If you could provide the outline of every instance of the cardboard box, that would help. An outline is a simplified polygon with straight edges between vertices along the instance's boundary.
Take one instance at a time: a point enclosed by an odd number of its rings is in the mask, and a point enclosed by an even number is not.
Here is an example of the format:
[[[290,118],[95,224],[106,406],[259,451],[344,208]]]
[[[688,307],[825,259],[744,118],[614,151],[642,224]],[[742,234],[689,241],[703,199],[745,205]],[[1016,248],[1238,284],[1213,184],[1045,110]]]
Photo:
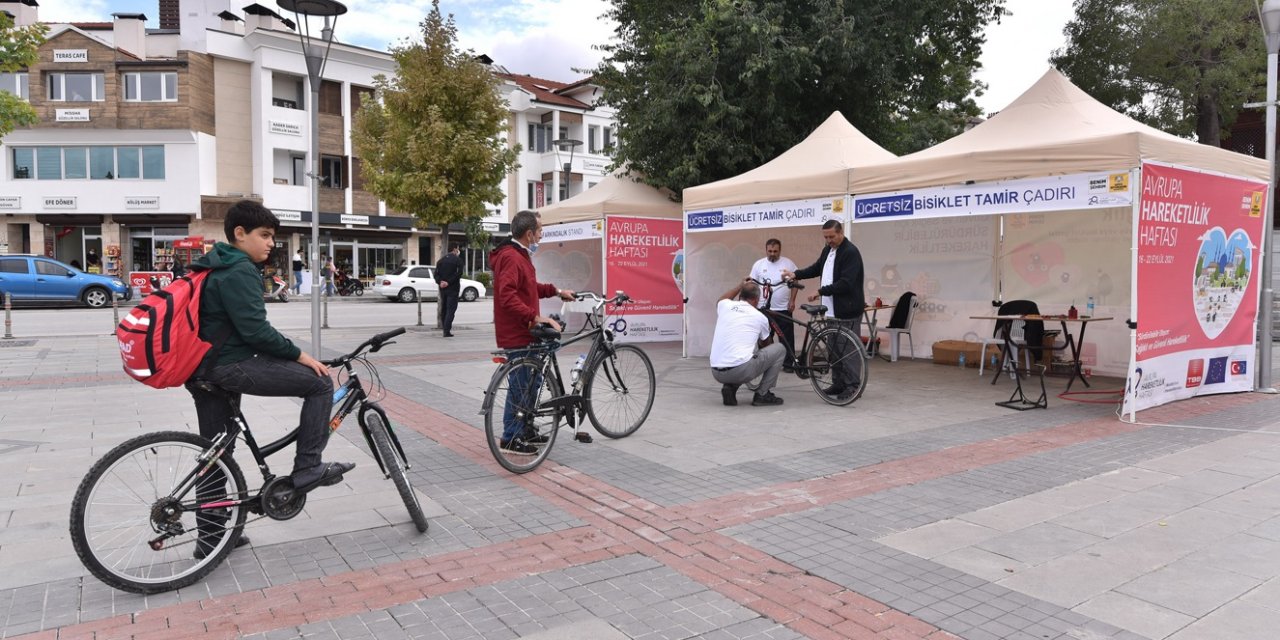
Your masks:
[[[943,340],[933,343],[933,363],[943,365],[958,366],[960,353],[965,353],[966,367],[978,368],[979,363],[979,355],[982,350],[982,343],[957,340]],[[987,344],[984,358],[989,362],[993,355],[998,359],[1000,351],[1000,344]]]

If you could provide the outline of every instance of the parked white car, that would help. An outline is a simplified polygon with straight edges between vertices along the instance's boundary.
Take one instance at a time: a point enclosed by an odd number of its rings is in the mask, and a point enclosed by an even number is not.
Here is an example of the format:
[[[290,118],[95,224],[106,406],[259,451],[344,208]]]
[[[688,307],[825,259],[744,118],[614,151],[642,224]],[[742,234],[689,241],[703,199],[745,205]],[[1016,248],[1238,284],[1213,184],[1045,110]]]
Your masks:
[[[399,268],[385,275],[376,277],[372,290],[374,294],[384,296],[394,301],[409,302],[415,301],[419,291],[428,300],[436,300],[439,296],[438,286],[435,280],[433,266],[413,265]],[[486,296],[486,288],[479,281],[463,278],[460,281],[460,300],[470,302]]]

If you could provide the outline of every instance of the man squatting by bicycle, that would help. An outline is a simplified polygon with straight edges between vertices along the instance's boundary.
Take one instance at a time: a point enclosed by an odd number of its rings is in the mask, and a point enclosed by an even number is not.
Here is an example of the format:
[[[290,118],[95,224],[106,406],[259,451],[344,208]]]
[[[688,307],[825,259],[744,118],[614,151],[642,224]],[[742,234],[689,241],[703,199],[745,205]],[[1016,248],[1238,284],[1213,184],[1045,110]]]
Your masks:
[[[845,237],[842,224],[836,220],[829,220],[822,225],[822,235],[826,245],[813,265],[793,272],[783,270],[783,278],[800,280],[821,276],[820,287],[816,294],[810,296],[809,301],[814,302],[821,296],[821,304],[827,307],[826,316],[851,322],[855,333],[859,332],[858,325],[865,311],[863,262],[859,251],[854,244]],[[825,395],[836,397],[855,392],[861,385],[843,351],[846,345],[842,342],[832,345],[831,359],[835,362],[841,362],[846,364],[832,368],[833,386],[824,391]]]
[[[768,318],[759,310],[760,290],[758,285],[747,279],[722,294],[717,304],[717,318],[710,355],[713,378],[722,383],[722,395],[724,406],[737,405],[736,393],[739,387],[758,377],[760,381],[752,401],[752,406],[774,406],[783,404],[783,400],[772,393],[777,381],[787,349],[779,341],[761,348],[761,343],[771,336]]]
[[[516,213],[511,222],[511,238],[493,249],[490,254],[490,264],[493,272],[495,337],[498,348],[523,350],[534,341],[529,329],[540,323],[548,324],[557,331],[561,330],[560,324],[539,314],[539,299],[557,296],[566,301],[574,299],[574,291],[557,289],[554,284],[538,283],[532,259],[542,235],[542,226],[537,212],[525,210]],[[530,374],[526,368],[520,368],[510,374],[507,400],[503,415],[504,428],[500,448],[516,454],[531,455],[538,451],[534,445],[543,443],[526,439],[534,437],[520,432],[523,426],[513,403],[532,387],[542,384],[541,380],[529,380]],[[509,354],[509,358],[515,359],[525,355],[527,351],[514,351]]]
[[[253,201],[243,200],[230,207],[223,227],[228,242],[218,242],[210,253],[192,262],[192,268],[212,271],[205,281],[200,303],[200,338],[215,345],[197,376],[227,391],[238,404],[242,393],[256,396],[304,398],[292,475],[294,487],[302,491],[338,483],[354,463],[322,462],[321,457],[331,431],[329,427],[333,389],[328,367],[310,356],[277,331],[267,320],[259,265],[268,260],[280,222],[270,210]],[[213,440],[231,421],[231,409],[226,398],[188,383],[187,388],[194,400],[201,436]],[[203,514],[198,523],[202,536],[222,525]],[[198,560],[211,550],[202,538],[195,552]],[[248,544],[248,537],[242,536],[235,546]],[[231,442],[225,455],[230,455],[235,442]]]

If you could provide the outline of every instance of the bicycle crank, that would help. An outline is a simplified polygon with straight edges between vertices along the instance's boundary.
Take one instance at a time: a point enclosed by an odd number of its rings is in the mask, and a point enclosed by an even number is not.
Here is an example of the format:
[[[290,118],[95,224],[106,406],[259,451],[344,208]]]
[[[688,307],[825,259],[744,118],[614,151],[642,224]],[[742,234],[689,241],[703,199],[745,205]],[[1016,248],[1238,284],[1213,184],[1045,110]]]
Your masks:
[[[263,488],[260,494],[260,502],[263,513],[268,517],[277,520],[288,520],[298,515],[305,506],[307,496],[305,492],[300,492],[295,489],[290,476],[282,476],[271,479]]]

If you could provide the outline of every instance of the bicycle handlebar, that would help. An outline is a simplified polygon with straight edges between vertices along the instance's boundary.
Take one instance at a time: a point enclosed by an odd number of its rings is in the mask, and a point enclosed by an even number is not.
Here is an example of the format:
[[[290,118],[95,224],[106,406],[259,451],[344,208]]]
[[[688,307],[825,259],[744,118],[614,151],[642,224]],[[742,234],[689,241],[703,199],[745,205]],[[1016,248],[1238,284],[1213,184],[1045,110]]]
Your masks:
[[[751,278],[747,279],[760,286],[767,286],[771,287],[777,284],[785,284],[788,288],[800,290],[804,289],[806,286],[793,279],[788,280],[784,280],[780,283],[771,283],[766,281],[762,281]]]
[[[331,360],[322,360],[321,362],[327,366],[334,367],[343,365],[359,356],[367,347],[370,353],[379,351],[384,346],[391,343],[392,339],[407,332],[403,326],[398,328],[376,335],[362,343],[349,353]]]

